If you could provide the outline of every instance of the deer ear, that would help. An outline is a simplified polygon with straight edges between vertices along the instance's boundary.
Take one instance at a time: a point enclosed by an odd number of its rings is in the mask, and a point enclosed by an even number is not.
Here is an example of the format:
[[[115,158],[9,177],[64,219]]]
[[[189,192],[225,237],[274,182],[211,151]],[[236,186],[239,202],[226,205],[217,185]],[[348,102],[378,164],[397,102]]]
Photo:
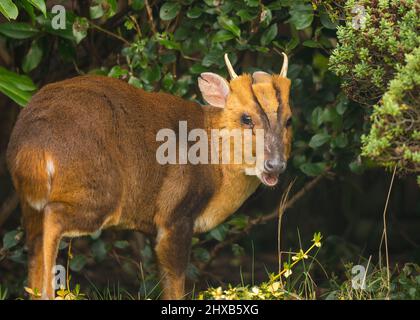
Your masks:
[[[224,108],[226,101],[227,97],[230,93],[230,89],[227,81],[222,77],[216,74],[207,72],[206,73],[202,73],[198,79],[198,85],[203,97],[206,102],[215,107]]]
[[[262,83],[271,82],[271,75],[265,72],[261,71],[255,71],[252,76],[254,81],[254,83]]]

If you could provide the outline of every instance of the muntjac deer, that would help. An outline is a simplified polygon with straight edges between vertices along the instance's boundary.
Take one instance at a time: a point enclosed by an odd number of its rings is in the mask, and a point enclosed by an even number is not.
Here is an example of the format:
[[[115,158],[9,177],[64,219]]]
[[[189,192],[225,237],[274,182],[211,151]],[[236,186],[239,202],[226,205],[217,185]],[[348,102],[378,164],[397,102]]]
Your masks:
[[[34,96],[26,108],[21,111],[11,136],[7,152],[7,161],[14,185],[20,198],[29,257],[29,288],[37,288],[45,299],[54,299],[53,274],[60,238],[87,235],[112,226],[140,231],[156,238],[155,250],[163,279],[165,299],[179,299],[184,297],[185,270],[188,263],[192,234],[211,230],[236,211],[261,183],[270,186],[277,185],[279,174],[285,170],[291,147],[291,110],[289,106],[290,81],[287,77],[288,59],[284,53],[284,61],[280,74],[274,75],[262,72],[237,76],[225,54],[225,61],[232,80],[228,81],[215,73],[203,73],[198,80],[198,86],[208,106],[204,106],[164,93],[151,93],[135,88],[120,80],[97,76],[82,76],[47,85]],[[180,121],[186,121],[189,128],[214,129],[249,129],[254,133],[256,129],[264,129],[264,160],[258,166],[247,164],[159,164],[156,159],[156,151],[159,146],[156,136],[161,128],[176,129]],[[246,174],[246,170],[253,166],[256,175]]]

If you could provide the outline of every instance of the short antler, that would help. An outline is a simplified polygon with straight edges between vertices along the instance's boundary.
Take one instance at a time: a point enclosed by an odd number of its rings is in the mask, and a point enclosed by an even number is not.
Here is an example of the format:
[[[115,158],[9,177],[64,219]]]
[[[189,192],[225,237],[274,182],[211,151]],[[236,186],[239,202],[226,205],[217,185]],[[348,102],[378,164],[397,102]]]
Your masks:
[[[229,74],[232,80],[233,79],[234,79],[238,77],[238,75],[236,74],[228,57],[228,55],[226,52],[224,56],[225,61]]]
[[[287,78],[285,77],[287,77],[288,65],[288,59],[287,55],[283,52],[282,53],[284,57],[284,59],[280,74],[280,76]]]

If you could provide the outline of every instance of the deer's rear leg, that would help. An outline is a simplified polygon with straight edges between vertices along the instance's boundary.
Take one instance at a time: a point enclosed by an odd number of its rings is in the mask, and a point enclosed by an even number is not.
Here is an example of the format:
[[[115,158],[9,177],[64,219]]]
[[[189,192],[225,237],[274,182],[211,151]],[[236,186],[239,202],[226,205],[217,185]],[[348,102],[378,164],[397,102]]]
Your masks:
[[[62,237],[63,233],[63,226],[61,218],[63,213],[50,207],[48,205],[44,211],[44,222],[43,245],[42,243],[43,251],[43,264],[44,268],[43,273],[43,282],[42,299],[54,299],[55,295],[55,289],[53,286],[53,269],[56,263],[57,256],[59,243]]]
[[[21,201],[23,220],[23,224],[25,231],[26,241],[26,245],[28,249],[28,287],[41,294],[43,285],[43,252],[42,248],[43,234],[43,213],[33,209],[26,203]]]
[[[163,299],[180,299],[184,298],[185,272],[189,259],[193,225],[189,218],[182,218],[169,226],[159,227],[157,242],[155,249],[161,273],[163,278],[164,288]]]

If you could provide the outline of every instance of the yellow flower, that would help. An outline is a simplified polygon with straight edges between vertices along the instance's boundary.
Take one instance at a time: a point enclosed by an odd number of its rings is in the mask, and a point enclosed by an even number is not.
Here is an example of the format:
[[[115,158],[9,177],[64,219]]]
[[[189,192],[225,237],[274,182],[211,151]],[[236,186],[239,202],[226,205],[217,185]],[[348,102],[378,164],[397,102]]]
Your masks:
[[[289,269],[284,273],[284,277],[287,278],[292,274],[292,270],[290,269]]]

